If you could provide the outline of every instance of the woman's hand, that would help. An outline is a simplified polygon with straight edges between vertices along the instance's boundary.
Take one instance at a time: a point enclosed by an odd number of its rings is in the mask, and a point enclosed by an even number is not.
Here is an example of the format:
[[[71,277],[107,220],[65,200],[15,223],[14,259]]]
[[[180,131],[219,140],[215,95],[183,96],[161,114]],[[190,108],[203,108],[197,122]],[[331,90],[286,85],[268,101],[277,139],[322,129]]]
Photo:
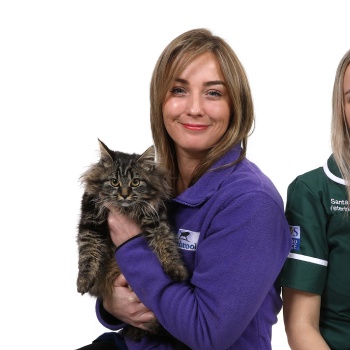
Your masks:
[[[143,305],[137,296],[130,288],[124,276],[120,274],[115,280],[113,286],[113,295],[109,298],[103,300],[103,306],[105,310],[116,318],[125,323],[142,329],[147,330],[146,323],[150,321],[156,317],[144,304]]]
[[[116,247],[120,246],[122,244],[126,241],[142,232],[140,228],[136,223],[136,222],[130,219],[126,216],[121,214],[115,209],[111,208],[108,217],[108,222],[111,238]]]

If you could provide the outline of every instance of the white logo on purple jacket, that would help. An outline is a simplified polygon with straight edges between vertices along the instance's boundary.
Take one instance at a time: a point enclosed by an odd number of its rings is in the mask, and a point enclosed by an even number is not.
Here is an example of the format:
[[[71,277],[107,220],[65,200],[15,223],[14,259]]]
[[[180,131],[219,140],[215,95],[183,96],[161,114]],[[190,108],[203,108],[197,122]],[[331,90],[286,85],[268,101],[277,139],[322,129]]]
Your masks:
[[[178,234],[177,232],[178,238],[178,245],[179,249],[192,251],[196,251],[199,238],[200,232],[196,232],[184,229],[179,229]]]

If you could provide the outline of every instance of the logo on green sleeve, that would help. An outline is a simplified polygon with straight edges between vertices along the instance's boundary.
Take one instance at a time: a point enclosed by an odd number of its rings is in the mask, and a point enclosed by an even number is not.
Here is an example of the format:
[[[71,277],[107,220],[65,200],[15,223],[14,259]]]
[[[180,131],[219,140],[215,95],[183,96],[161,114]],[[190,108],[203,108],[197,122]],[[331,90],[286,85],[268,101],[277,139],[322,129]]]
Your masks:
[[[290,226],[290,230],[292,241],[292,250],[299,250],[300,248],[300,236],[301,238],[300,230],[300,226]]]

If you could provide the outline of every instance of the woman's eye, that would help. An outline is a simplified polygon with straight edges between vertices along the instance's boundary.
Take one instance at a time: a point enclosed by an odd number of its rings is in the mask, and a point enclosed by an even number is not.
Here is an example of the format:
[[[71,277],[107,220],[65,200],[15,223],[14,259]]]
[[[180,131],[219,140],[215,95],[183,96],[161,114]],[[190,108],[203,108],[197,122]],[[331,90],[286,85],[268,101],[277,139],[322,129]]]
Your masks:
[[[185,93],[185,90],[183,88],[177,87],[175,87],[171,89],[171,93],[174,94],[181,94]]]
[[[206,93],[211,96],[216,97],[222,96],[222,93],[220,91],[216,90],[211,90]]]
[[[136,187],[139,186],[140,182],[141,181],[137,178],[136,178],[131,181],[131,185],[132,187]]]
[[[113,178],[110,180],[110,184],[114,187],[119,187],[119,181],[117,179]]]

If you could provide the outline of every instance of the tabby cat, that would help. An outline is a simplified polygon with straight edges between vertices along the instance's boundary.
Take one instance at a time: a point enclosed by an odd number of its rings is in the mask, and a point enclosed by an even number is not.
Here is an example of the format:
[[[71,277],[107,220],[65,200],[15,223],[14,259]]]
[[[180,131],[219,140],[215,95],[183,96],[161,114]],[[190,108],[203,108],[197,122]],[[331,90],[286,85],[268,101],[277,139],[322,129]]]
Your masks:
[[[77,281],[77,289],[80,294],[88,293],[92,296],[100,298],[111,295],[113,282],[120,273],[114,254],[116,248],[111,240],[107,222],[108,208],[115,207],[123,214],[137,221],[149,245],[156,254],[164,269],[174,280],[180,281],[187,279],[187,271],[182,261],[177,244],[176,236],[171,230],[167,220],[166,203],[170,196],[171,190],[166,179],[166,174],[155,161],[155,155],[153,145],[141,155],[124,153],[110,150],[102,141],[98,140],[100,148],[100,159],[96,164],[92,164],[81,177],[81,182],[84,186],[84,192],[81,204],[81,215],[78,230],[77,240],[79,252],[79,271]],[[156,320],[149,324],[149,332],[130,326],[126,328],[126,334],[134,339],[138,339],[145,335],[169,336]]]

